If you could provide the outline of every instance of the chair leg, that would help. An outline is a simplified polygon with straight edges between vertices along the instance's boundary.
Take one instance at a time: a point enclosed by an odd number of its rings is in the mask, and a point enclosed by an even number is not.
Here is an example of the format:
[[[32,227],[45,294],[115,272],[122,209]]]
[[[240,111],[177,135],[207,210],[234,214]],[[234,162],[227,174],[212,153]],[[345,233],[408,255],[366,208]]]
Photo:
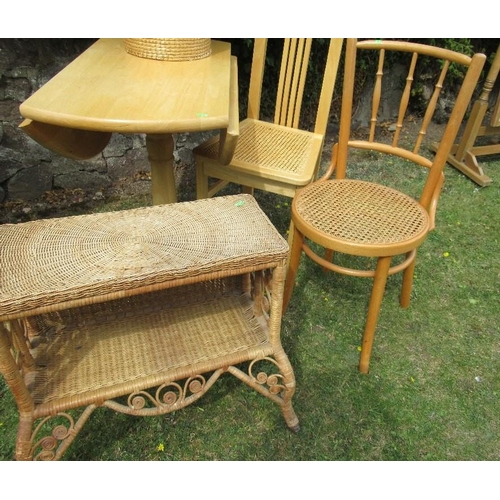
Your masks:
[[[362,343],[362,347],[359,365],[359,371],[366,374],[369,370],[369,366],[375,331],[386,284],[391,261],[391,256],[387,257],[380,257],[377,263],[371,295],[369,304],[367,318]]]
[[[290,252],[286,279],[283,300],[283,314],[285,313],[294,288],[295,280],[301,256],[304,237],[294,226],[293,229],[293,241]]]
[[[403,273],[402,288],[400,298],[400,303],[401,307],[406,308],[409,306],[410,302],[413,280],[416,258],[414,258],[410,265],[405,269]]]
[[[324,259],[332,263],[334,255],[334,251],[331,249],[326,248],[324,254]],[[329,269],[325,267],[322,268],[324,272],[330,272],[330,269]]]
[[[197,199],[203,199],[208,198],[208,176],[205,175],[204,171],[203,162],[196,160],[196,195]]]
[[[287,241],[290,249],[294,248],[293,247],[294,235],[295,231],[294,227],[295,228],[293,221],[291,219],[288,231]],[[289,258],[290,258],[289,256],[288,260],[289,262]]]
[[[242,192],[245,194],[249,194],[253,196],[254,194],[254,188],[249,186],[244,186],[243,184],[242,188]]]

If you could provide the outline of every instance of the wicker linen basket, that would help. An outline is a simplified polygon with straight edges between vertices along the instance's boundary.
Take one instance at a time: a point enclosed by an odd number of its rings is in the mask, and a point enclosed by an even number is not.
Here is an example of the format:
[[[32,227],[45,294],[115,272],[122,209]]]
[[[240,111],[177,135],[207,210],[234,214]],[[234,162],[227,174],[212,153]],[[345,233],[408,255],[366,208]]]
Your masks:
[[[210,56],[211,52],[211,38],[124,38],[125,50],[130,54],[140,57],[151,59],[170,61],[187,61],[201,59]]]

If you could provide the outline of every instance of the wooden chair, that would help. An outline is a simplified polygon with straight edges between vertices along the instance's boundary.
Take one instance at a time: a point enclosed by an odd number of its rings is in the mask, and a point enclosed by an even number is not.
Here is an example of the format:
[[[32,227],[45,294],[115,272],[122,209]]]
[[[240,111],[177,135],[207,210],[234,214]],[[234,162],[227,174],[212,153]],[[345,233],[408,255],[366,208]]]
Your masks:
[[[329,47],[315,123],[314,131],[308,131],[298,128],[312,43],[312,39],[285,39],[279,78],[274,119],[273,123],[262,120],[260,114],[262,88],[266,59],[267,39],[255,39],[249,90],[247,117],[240,124],[239,136],[234,155],[225,165],[218,156],[219,136],[212,138],[195,149],[197,185],[197,198],[211,197],[230,182],[245,185],[244,191],[251,193],[255,188],[293,198],[297,189],[306,185],[315,179],[318,171],[342,47],[343,39],[331,39]],[[219,179],[209,187],[209,178]]]
[[[319,180],[300,190],[292,202],[292,218],[294,232],[284,296],[284,310],[287,306],[294,286],[302,250],[312,259],[326,269],[349,275],[374,278],[363,339],[359,370],[367,374],[377,321],[388,275],[404,271],[400,303],[403,308],[409,306],[416,252],[434,226],[436,206],[444,178],[443,169],[484,64],[485,56],[479,53],[471,57],[444,49],[417,44],[394,41],[358,41],[350,39],[347,43],[339,142],[334,146],[330,168]],[[379,153],[400,157],[408,162],[425,168],[424,185],[418,200],[398,190],[380,183],[346,178],[348,151],[354,148],[365,150],[364,154],[370,157]],[[358,53],[369,50],[377,54],[378,60],[373,95],[371,120],[367,138],[356,138],[351,128],[356,58]],[[382,93],[384,62],[392,51],[408,52],[409,67],[394,127],[381,127],[377,119]],[[450,64],[465,68],[459,92],[435,155],[427,154],[422,142],[434,113]],[[406,123],[413,89],[417,88],[418,62],[424,62],[427,74],[432,59],[442,61],[442,68],[416,131],[413,146],[409,148],[409,136],[415,123]],[[376,259],[375,269],[356,269],[333,262],[333,252]],[[310,240],[326,250],[324,256],[320,256],[312,247]],[[387,141],[388,130],[393,128],[391,141]],[[390,157],[384,158],[384,168],[390,163]],[[401,262],[390,262],[399,254]],[[349,264],[358,257],[348,257]]]

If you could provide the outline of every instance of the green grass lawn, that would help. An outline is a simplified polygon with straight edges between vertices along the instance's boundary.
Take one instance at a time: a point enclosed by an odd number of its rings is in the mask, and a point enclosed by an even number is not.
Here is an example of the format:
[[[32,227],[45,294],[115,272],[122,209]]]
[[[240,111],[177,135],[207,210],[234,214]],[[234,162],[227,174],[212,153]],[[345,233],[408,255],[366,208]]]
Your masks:
[[[229,375],[224,375],[202,399],[186,409],[162,417],[140,418],[122,415],[103,408],[95,412],[64,456],[65,460],[171,460],[374,461],[412,460],[493,461],[500,459],[500,208],[500,157],[481,157],[481,162],[494,181],[493,185],[482,189],[451,167],[446,167],[446,180],[438,208],[437,228],[419,250],[411,307],[400,309],[398,299],[401,276],[397,275],[389,279],[378,326],[368,375],[361,375],[357,369],[360,342],[371,284],[369,280],[325,273],[303,256],[291,304],[282,322],[282,341],[294,368],[297,382],[294,406],[302,428],[296,435],[287,429],[278,407]],[[13,400],[2,378],[0,384],[0,460],[9,460],[13,458],[18,414]],[[258,201],[280,231],[285,235],[289,222],[290,200],[272,195],[257,193]]]

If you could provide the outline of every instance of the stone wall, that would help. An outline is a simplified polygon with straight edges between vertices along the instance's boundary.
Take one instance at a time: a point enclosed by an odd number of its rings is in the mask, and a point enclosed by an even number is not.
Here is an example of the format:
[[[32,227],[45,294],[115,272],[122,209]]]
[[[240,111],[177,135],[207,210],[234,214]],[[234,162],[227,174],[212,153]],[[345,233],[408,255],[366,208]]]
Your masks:
[[[76,161],[64,158],[51,152],[39,145],[18,128],[23,119],[19,112],[19,105],[95,41],[91,39],[0,39],[0,202],[18,200],[33,200],[41,197],[45,192],[56,189],[82,189],[99,192],[121,179],[131,177],[139,173],[150,172],[144,135],[134,134],[114,134],[103,152],[90,160]],[[193,163],[191,149],[204,138],[207,134],[183,134],[176,137],[176,148],[174,156],[177,164]]]

